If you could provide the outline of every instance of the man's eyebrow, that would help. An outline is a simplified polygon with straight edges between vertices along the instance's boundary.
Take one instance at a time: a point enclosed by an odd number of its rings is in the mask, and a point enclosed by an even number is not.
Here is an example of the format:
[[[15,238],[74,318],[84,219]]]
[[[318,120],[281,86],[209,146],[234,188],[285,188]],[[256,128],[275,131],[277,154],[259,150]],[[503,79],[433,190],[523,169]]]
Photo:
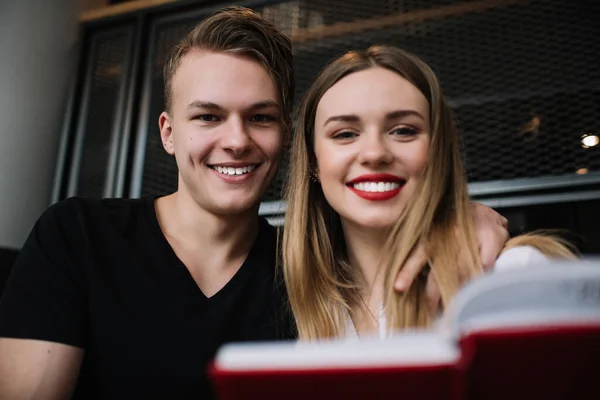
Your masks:
[[[196,100],[190,103],[187,107],[187,109],[197,108],[201,108],[206,109],[218,111],[223,111],[224,109],[223,107],[215,103],[206,101]]]
[[[249,108],[250,111],[254,111],[263,109],[268,108],[278,108],[279,110],[279,105],[276,101],[272,100],[265,100],[254,103]]]
[[[187,108],[189,109],[198,108],[217,111],[225,111],[225,108],[220,105],[213,102],[199,100],[195,100],[190,103]],[[273,100],[264,100],[253,103],[248,109],[250,111],[255,111],[267,108],[279,108],[279,104]]]

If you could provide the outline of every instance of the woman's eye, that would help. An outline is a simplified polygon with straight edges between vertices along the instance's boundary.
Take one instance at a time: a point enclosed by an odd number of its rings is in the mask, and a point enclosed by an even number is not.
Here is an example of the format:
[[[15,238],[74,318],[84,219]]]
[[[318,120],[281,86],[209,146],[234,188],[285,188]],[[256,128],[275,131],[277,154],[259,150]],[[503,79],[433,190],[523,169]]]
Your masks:
[[[398,136],[413,136],[417,134],[418,130],[414,128],[410,127],[400,127],[395,129],[391,131],[391,133]]]
[[[220,119],[215,115],[209,114],[204,114],[196,117],[196,119],[200,120],[204,122],[216,122]]]
[[[343,131],[338,133],[333,136],[334,139],[350,139],[354,138],[357,134],[355,132],[349,131]]]

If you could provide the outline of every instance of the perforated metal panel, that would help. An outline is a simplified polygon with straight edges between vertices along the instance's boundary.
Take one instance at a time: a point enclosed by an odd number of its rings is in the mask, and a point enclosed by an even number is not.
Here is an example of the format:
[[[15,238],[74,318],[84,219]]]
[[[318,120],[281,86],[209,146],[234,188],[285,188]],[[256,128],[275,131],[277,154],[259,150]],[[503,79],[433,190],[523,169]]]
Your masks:
[[[151,75],[151,89],[149,119],[147,123],[148,129],[145,153],[142,183],[142,196],[149,196],[174,192],[177,188],[177,168],[174,158],[166,153],[162,146],[158,124],[158,117],[165,107],[164,100],[163,68],[171,48],[176,44],[195,26],[198,20],[178,21],[160,26],[156,31],[155,43],[156,47],[151,55],[152,70]]]
[[[112,148],[119,125],[119,110],[123,107],[122,96],[125,84],[124,80],[126,64],[132,36],[132,28],[119,28],[93,35],[90,39],[90,56],[88,60],[87,78],[84,84],[81,113],[77,130],[78,142],[75,150],[73,175],[71,179],[70,195],[99,198],[104,196],[109,170],[110,158],[116,156]]]
[[[284,2],[257,9],[281,27],[293,38],[297,79],[297,99],[303,94],[326,63],[350,49],[362,49],[375,44],[395,45],[416,53],[434,68],[455,111],[464,138],[466,161],[470,182],[527,177],[546,177],[600,169],[600,148],[583,149],[580,136],[589,133],[600,134],[600,44],[600,3],[594,1],[542,0],[538,1],[516,0],[443,1],[421,0],[375,0],[352,1],[312,0]],[[174,22],[158,27],[153,58],[154,69],[149,130],[143,173],[142,194],[147,195],[170,192],[176,189],[176,171],[174,162],[162,149],[155,120],[163,107],[161,70],[167,50],[198,21]],[[283,168],[264,200],[279,199],[288,162],[284,160]]]

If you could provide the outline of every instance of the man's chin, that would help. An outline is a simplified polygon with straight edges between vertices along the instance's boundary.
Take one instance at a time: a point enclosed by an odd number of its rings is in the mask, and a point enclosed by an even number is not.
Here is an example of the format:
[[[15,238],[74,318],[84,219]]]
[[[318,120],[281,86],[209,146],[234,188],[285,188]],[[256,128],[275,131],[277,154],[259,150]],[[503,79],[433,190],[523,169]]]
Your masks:
[[[257,215],[260,204],[260,199],[253,196],[248,198],[220,199],[218,200],[210,207],[213,214],[223,216],[237,216],[242,214],[253,213]]]

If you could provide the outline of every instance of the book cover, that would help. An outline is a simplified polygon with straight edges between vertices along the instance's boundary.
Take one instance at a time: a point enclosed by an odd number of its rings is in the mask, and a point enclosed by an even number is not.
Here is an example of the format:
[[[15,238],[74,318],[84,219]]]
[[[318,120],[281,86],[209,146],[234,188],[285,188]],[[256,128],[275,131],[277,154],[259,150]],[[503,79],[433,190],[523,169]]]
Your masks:
[[[344,398],[410,399],[555,399],[600,398],[600,387],[594,379],[600,375],[600,260],[580,260],[576,261],[548,262],[522,269],[486,275],[472,281],[458,293],[434,329],[397,332],[384,339],[339,339],[308,343],[291,341],[225,345],[219,350],[209,372],[217,392],[222,400],[263,399],[321,399]]]

